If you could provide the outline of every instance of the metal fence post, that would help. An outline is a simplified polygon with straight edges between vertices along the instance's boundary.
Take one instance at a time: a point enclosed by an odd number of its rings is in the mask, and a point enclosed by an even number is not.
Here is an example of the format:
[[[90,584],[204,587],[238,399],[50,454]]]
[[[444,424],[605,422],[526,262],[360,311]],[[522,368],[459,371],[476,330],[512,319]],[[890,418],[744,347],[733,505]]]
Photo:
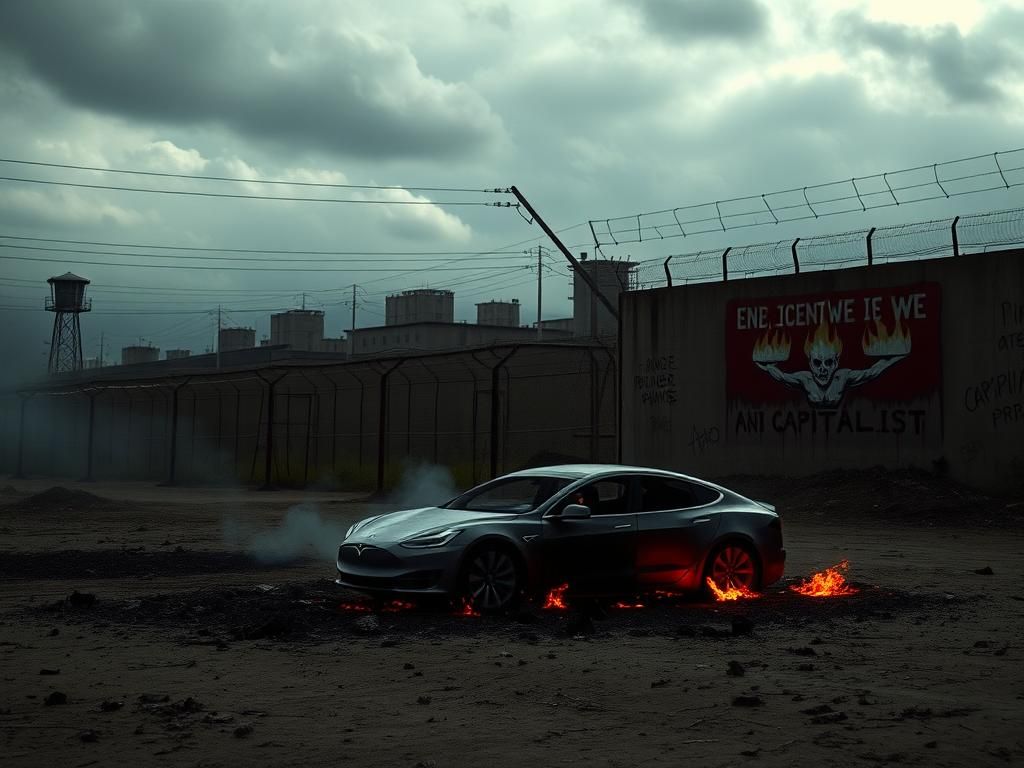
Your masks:
[[[25,421],[27,402],[31,397],[23,395],[21,397],[19,423],[19,437],[18,446],[17,465],[16,472],[14,476],[15,479],[24,479],[26,476],[24,472],[24,452],[25,430]]]
[[[266,424],[266,432],[267,436],[264,472],[264,483],[259,490],[275,490],[272,480],[273,445],[274,407],[275,386],[287,373],[282,373],[272,380],[265,378],[261,372],[257,370],[257,376],[267,384],[267,396],[268,402]]]
[[[726,282],[728,279],[728,268],[727,257],[732,248],[730,245],[723,253],[721,258],[722,262],[723,282]]]
[[[385,467],[387,455],[387,438],[388,394],[388,380],[391,373],[404,363],[404,359],[397,362],[381,374],[380,382],[378,424],[377,492],[383,493],[385,482]]]
[[[955,257],[960,255],[958,238],[957,225],[960,217],[957,215],[953,220],[951,227],[953,254]]]
[[[797,246],[801,239],[802,238],[797,237],[792,244],[791,249],[792,257],[794,268],[794,272],[799,275],[800,272],[800,266],[797,251]]]
[[[87,440],[87,464],[85,477],[81,478],[83,482],[94,482],[93,471],[93,457],[95,402],[96,392],[89,392],[89,422]]]
[[[671,255],[665,259],[663,266],[666,277],[668,287],[672,287],[672,276],[669,268],[669,264],[673,256]]]
[[[873,266],[873,244],[872,237],[876,230],[876,227],[872,227],[867,234],[866,239],[867,262],[868,266]]]
[[[178,415],[179,393],[180,389],[188,383],[189,378],[186,379],[174,387],[172,391],[172,404],[170,420],[171,432],[170,438],[169,472],[167,481],[163,485],[171,486],[176,484],[176,466],[178,429],[177,431]]]
[[[491,397],[490,420],[490,478],[496,477],[498,473],[499,446],[500,410],[499,387],[500,371],[512,356],[520,349],[516,346],[502,358],[498,362],[491,370]]]

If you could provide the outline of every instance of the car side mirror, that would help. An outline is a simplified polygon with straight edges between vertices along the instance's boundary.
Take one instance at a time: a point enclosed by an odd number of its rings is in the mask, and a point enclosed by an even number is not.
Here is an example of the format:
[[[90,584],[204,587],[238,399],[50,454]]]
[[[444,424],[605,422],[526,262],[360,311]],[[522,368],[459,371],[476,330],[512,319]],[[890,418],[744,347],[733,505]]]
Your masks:
[[[589,507],[581,504],[568,504],[562,511],[560,517],[563,519],[586,519],[591,517],[591,511]]]

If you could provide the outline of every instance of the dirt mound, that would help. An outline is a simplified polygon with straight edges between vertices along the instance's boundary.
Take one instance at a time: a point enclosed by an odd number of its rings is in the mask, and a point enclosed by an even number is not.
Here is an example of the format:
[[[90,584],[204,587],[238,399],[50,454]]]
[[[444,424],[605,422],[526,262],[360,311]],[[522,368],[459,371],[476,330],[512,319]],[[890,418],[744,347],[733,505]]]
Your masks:
[[[933,525],[973,527],[1018,527],[1024,520],[1024,500],[990,496],[943,477],[920,470],[887,470],[879,467],[867,470],[838,470],[805,477],[729,476],[716,481],[749,497],[775,504],[782,515],[820,520],[831,519],[838,523],[869,519],[912,525]]]
[[[70,489],[60,486],[55,486],[17,502],[12,506],[20,510],[36,512],[59,512],[93,510],[103,508],[108,509],[115,506],[114,502],[106,498],[78,489]]]

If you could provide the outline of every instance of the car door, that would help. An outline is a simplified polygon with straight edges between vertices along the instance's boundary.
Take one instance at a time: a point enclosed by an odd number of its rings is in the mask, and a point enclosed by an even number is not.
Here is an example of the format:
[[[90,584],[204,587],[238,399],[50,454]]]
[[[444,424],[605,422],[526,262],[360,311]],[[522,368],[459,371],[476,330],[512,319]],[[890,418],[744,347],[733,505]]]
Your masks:
[[[720,514],[714,504],[722,495],[715,489],[679,478],[665,476],[645,475],[638,478],[637,519],[637,582],[640,589],[685,589],[697,587],[700,580],[699,568],[706,552],[713,542],[720,523]]]
[[[636,515],[634,509],[635,484],[632,476],[624,475],[599,479],[573,491],[558,501],[545,517],[542,534],[545,579],[549,585],[570,584],[572,592],[579,594],[600,594],[633,590],[635,583],[636,541]],[[581,503],[590,508],[592,516],[585,518],[561,518],[561,512],[566,505]]]

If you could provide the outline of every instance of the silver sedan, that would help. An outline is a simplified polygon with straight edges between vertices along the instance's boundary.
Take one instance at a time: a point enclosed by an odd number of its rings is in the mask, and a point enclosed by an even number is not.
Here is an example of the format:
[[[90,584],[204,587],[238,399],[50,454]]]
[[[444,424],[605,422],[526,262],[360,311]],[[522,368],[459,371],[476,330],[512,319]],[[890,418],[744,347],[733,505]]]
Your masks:
[[[693,477],[658,469],[615,465],[560,465],[514,472],[481,485],[442,505],[393,512],[358,521],[348,531],[337,552],[337,584],[373,595],[432,595],[465,600],[479,611],[494,612],[510,608],[525,594],[536,594],[565,583],[574,595],[623,595],[658,591],[694,591],[704,589],[708,578],[721,588],[759,589],[780,579],[785,561],[780,518],[773,506]]]

